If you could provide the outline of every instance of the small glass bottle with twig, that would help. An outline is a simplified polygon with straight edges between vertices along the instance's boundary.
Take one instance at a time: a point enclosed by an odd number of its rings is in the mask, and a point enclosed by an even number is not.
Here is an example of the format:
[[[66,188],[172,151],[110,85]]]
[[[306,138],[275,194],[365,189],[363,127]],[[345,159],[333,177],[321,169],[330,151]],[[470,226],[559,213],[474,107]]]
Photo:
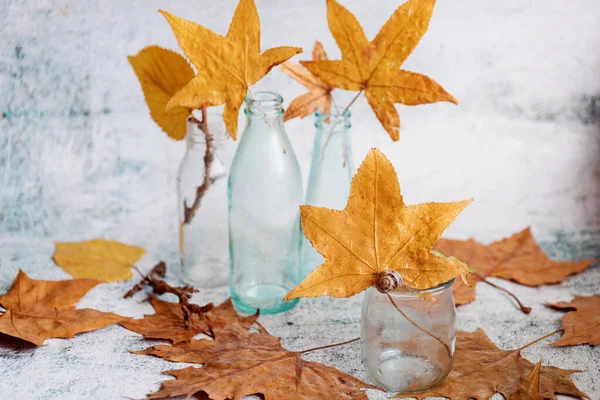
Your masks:
[[[218,123],[207,125],[207,112],[203,109],[201,118],[189,117],[187,121],[187,150],[178,170],[177,183],[179,219],[179,246],[183,281],[195,287],[215,287],[227,285],[229,274],[227,192],[227,177],[235,146],[222,125]],[[222,121],[220,116],[213,121]]]
[[[396,281],[397,277],[392,271],[381,274],[376,285],[367,289],[363,302],[361,324],[361,342],[363,363],[370,379],[377,385],[390,391],[409,392],[420,392],[436,386],[450,373],[455,347],[455,306],[452,291],[453,280],[430,289],[418,290],[409,288]]]

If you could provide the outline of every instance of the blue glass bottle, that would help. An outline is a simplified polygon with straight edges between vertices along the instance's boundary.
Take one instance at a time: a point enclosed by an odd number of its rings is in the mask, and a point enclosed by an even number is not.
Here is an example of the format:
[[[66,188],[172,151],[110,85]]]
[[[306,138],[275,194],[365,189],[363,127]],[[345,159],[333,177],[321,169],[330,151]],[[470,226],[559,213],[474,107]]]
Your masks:
[[[245,99],[247,124],[242,136],[231,167],[228,185],[229,209],[229,244],[231,264],[230,293],[235,306],[240,312],[253,313],[260,309],[261,314],[277,313],[293,308],[299,299],[284,302],[283,297],[300,282],[300,259],[299,250],[301,238],[299,211],[303,195],[300,168],[292,146],[285,131],[282,118],[283,112],[281,95],[269,92],[257,92]]]
[[[349,195],[351,181],[355,171],[352,159],[352,154],[349,130],[351,126],[350,111],[343,112],[332,107],[331,115],[317,111],[315,125],[317,131],[315,136],[309,180],[306,198],[306,204],[335,209],[344,209]],[[303,237],[301,248],[301,276],[304,277],[324,261],[323,257],[314,249],[309,241]]]

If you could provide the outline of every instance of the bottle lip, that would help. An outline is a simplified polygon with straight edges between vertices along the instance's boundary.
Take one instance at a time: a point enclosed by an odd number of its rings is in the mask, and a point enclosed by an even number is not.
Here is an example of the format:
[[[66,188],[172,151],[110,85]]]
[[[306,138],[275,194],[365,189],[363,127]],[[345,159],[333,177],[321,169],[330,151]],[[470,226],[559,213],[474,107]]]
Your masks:
[[[193,115],[189,115],[186,120],[186,139],[196,143],[206,143],[206,136],[200,127],[201,121]],[[212,122],[209,122],[209,128],[212,135],[213,141],[216,145],[222,143],[231,138],[224,128],[224,124],[222,121],[222,115],[215,115]],[[218,119],[218,123],[213,122],[217,117]]]
[[[248,110],[252,111],[256,110],[269,111],[276,111],[282,108],[283,99],[282,96],[277,93],[269,91],[259,91],[250,94],[246,97],[244,101]]]
[[[341,107],[332,105],[329,113],[326,113],[318,109],[317,109],[315,113],[315,117],[319,120],[326,120],[330,118],[334,120],[334,121],[339,119],[342,120],[346,120],[350,119],[351,115],[352,115],[350,109],[346,110]]]
[[[442,291],[451,287],[455,281],[455,277],[449,281],[440,284],[432,288],[422,289],[418,289],[407,287],[402,287],[400,286],[396,289],[388,293],[388,294],[396,296],[411,295],[409,296],[427,293],[430,294],[438,293]]]

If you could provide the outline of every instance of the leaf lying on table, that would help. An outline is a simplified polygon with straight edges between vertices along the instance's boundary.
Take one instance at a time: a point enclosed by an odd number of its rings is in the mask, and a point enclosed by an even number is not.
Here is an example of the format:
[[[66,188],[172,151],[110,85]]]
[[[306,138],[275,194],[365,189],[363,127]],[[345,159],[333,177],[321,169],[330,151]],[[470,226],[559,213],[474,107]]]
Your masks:
[[[0,305],[6,309],[5,313],[0,315],[0,332],[15,337],[22,339],[39,346],[44,344],[45,339],[52,338],[71,338],[78,333],[95,330],[121,321],[126,318],[115,314],[103,312],[91,309],[75,309],[75,304],[92,288],[102,282],[84,279],[56,281],[33,280],[20,270],[8,292],[0,296]]]
[[[163,345],[154,346],[142,351],[136,351],[135,354],[152,355],[171,361],[204,364],[201,368],[192,367],[164,372],[177,378],[163,382],[159,391],[150,395],[152,399],[194,395],[204,391],[212,400],[238,400],[250,394],[262,394],[266,400],[275,399],[360,399],[367,400],[367,395],[360,390],[364,388],[378,389],[373,386],[331,367],[301,359],[302,352],[291,352],[281,346],[280,339],[271,335],[259,325],[259,332],[251,333],[233,324],[234,329],[221,329],[215,336],[215,340],[193,340],[171,346]]]
[[[310,91],[294,99],[285,111],[283,119],[286,121],[298,117],[303,118],[319,110],[325,114],[330,114],[331,110],[332,97],[331,93],[333,88],[314,75],[307,69],[299,65],[289,62],[285,62],[279,67],[282,71],[307,88]],[[327,55],[321,43],[316,40],[312,54],[312,60],[317,61],[328,60]]]
[[[194,78],[194,72],[186,59],[177,53],[157,46],[150,46],[141,50],[137,55],[127,57],[141,84],[145,100],[149,108],[151,117],[170,138],[177,140],[185,139],[187,128],[187,118],[191,113],[191,109],[184,107],[174,107],[166,112],[166,105],[172,96]]]
[[[477,273],[470,276],[470,287],[458,281],[454,284],[453,289],[456,304],[461,305],[475,301],[475,287],[478,282],[490,276],[514,281],[527,286],[536,286],[560,283],[568,276],[582,271],[596,261],[589,259],[585,260],[561,262],[550,260],[534,240],[530,227],[509,237],[488,245],[481,244],[471,239],[464,241],[460,240],[440,239],[434,248],[448,256],[455,256],[469,265],[477,269]]]
[[[447,101],[457,104],[457,100],[432,79],[424,75],[400,69],[406,59],[416,47],[427,30],[436,0],[410,0],[399,7],[383,26],[375,38],[369,42],[360,24],[353,14],[334,0],[327,0],[327,14],[330,30],[342,53],[342,60],[304,61],[300,63],[330,86],[352,91],[364,91],[367,99],[380,122],[394,141],[399,140],[400,128],[400,119],[393,103],[415,105]]]
[[[535,366],[533,370],[528,375],[520,386],[518,390],[509,397],[508,400],[539,400],[540,396],[540,381],[541,363],[541,359]]]
[[[506,398],[517,392],[522,384],[534,369],[533,364],[521,356],[520,351],[542,339],[541,338],[520,348],[512,350],[499,350],[481,329],[474,332],[457,332],[456,350],[452,370],[442,383],[434,388],[420,393],[398,394],[393,398],[416,398],[420,400],[430,397],[439,397],[448,398],[452,400],[475,399],[481,400],[488,399],[498,392]],[[572,381],[569,375],[579,371],[562,369],[554,367],[541,367],[540,376],[539,399],[549,399],[556,400],[555,394],[562,394],[581,399],[589,398],[586,394],[578,390]]]
[[[143,335],[147,339],[158,339],[169,340],[173,343],[188,341],[200,333],[217,333],[227,326],[234,324],[241,329],[247,330],[256,320],[258,316],[242,317],[235,312],[230,299],[202,316],[191,314],[187,325],[184,320],[184,315],[180,303],[167,302],[154,297],[150,300],[155,310],[155,314],[147,315],[142,319],[130,319],[120,323],[125,328]]]
[[[596,295],[588,297],[577,296],[569,302],[561,302],[547,305],[550,307],[559,310],[568,312],[561,319],[562,324],[561,328],[564,332],[563,336],[551,344],[551,346],[570,346],[584,344],[589,344],[595,346],[600,345],[600,295]]]
[[[95,239],[81,242],[55,242],[56,248],[53,259],[57,265],[74,278],[82,278],[95,279],[107,282],[119,281],[132,279],[131,267],[145,254],[145,249],[135,246],[133,246],[110,240]]]
[[[164,11],[160,11],[170,24],[181,49],[196,68],[198,74],[184,87],[173,96],[167,105],[167,110],[177,106],[197,109],[225,104],[223,116],[227,130],[233,139],[237,139],[237,126],[239,110],[250,87],[261,79],[274,67],[303,51],[295,47],[278,47],[269,49],[261,54],[260,47],[260,23],[254,0],[240,0],[235,12],[227,35],[224,37],[202,26]]]
[[[430,250],[442,233],[472,200],[446,203],[426,203],[410,206],[404,204],[393,165],[379,150],[371,149],[352,181],[348,202],[344,211],[311,206],[300,206],[303,232],[313,245],[325,258],[325,263],[319,266],[285,297],[286,301],[297,297],[313,297],[326,295],[334,297],[350,297],[375,284],[380,273],[386,271],[395,271],[402,277],[404,285],[419,289],[431,288],[459,276],[469,273],[468,267],[458,260],[433,254]]]

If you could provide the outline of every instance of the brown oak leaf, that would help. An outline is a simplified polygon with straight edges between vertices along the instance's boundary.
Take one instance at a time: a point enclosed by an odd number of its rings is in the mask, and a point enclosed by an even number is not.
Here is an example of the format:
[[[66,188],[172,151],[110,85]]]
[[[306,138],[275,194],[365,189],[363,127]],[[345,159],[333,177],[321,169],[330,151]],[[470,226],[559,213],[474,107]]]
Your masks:
[[[419,393],[398,394],[393,398],[415,398],[419,400],[431,397],[440,397],[459,400],[467,399],[486,400],[498,392],[506,398],[519,390],[521,385],[534,368],[533,364],[521,356],[521,350],[547,337],[540,338],[522,347],[512,350],[501,350],[489,339],[481,328],[474,332],[457,332],[456,349],[452,371],[438,387]],[[557,400],[555,394],[562,394],[581,399],[589,398],[586,394],[578,390],[570,378],[571,374],[582,371],[560,369],[556,367],[541,367],[540,378],[539,399]]]
[[[313,74],[307,69],[299,65],[289,62],[285,62],[280,67],[281,71],[285,73],[301,84],[310,91],[294,99],[290,104],[286,110],[283,117],[285,121],[298,117],[303,118],[313,113],[318,109],[325,114],[330,114],[331,110],[332,97],[331,93],[334,87],[332,87]],[[322,44],[316,40],[312,54],[312,60],[315,61],[327,60],[328,58]]]
[[[464,241],[460,240],[440,239],[433,248],[448,256],[454,256],[478,270],[470,276],[470,287],[458,281],[452,287],[457,306],[475,301],[475,287],[478,282],[485,281],[487,277],[496,277],[514,281],[521,284],[533,287],[548,284],[560,283],[568,276],[582,271],[596,261],[591,259],[561,262],[550,260],[534,240],[530,227],[507,238],[486,245],[479,243],[472,239]]]
[[[600,295],[596,295],[588,297],[577,296],[569,302],[561,302],[547,305],[550,307],[559,310],[568,312],[561,319],[562,324],[560,329],[564,331],[563,336],[551,344],[551,346],[570,346],[584,344],[589,344],[595,346],[600,345]]]
[[[0,305],[7,310],[0,317],[0,332],[15,337],[22,339],[39,346],[44,344],[45,339],[52,338],[72,338],[75,334],[95,330],[121,321],[127,318],[112,313],[102,312],[91,309],[76,309],[75,304],[91,289],[102,282],[95,280],[82,279],[55,281],[34,280],[29,278],[25,273],[20,270],[7,293],[0,296]]]
[[[540,381],[541,363],[541,359],[535,366],[533,370],[528,375],[520,386],[518,390],[509,397],[508,400],[539,400],[540,396]]]
[[[146,339],[159,339],[168,340],[175,344],[189,340],[199,333],[206,333],[217,334],[227,327],[247,330],[257,319],[258,315],[244,317],[237,314],[230,299],[224,302],[209,312],[201,316],[197,314],[190,314],[187,326],[184,320],[184,315],[180,303],[167,302],[152,296],[151,302],[155,310],[155,314],[145,315],[143,319],[132,319],[121,322],[122,327],[143,335]]]
[[[262,394],[265,399],[361,399],[366,400],[367,396],[361,389],[366,388],[377,389],[377,388],[336,369],[319,363],[307,361],[301,358],[302,352],[291,352],[281,346],[280,339],[271,335],[259,325],[259,332],[251,333],[240,330],[224,330],[213,340],[195,340],[171,346],[163,345],[154,346],[134,354],[154,355],[170,361],[187,362],[203,364],[201,368],[192,367],[164,372],[177,378],[163,382],[160,390],[150,395],[151,399],[165,398],[179,396],[191,396],[203,392],[215,400],[237,400],[251,394]]]
[[[369,41],[357,19],[351,12],[334,0],[327,0],[327,16],[330,30],[343,55],[341,60],[304,61],[300,63],[329,85],[334,87],[352,91],[364,92],[369,104],[385,129],[394,141],[400,140],[400,119],[394,104],[399,103],[411,106],[445,101],[457,104],[457,100],[433,79],[421,74],[401,69],[403,63],[416,47],[427,30],[436,0],[409,0],[399,7],[383,26],[374,39]]]

